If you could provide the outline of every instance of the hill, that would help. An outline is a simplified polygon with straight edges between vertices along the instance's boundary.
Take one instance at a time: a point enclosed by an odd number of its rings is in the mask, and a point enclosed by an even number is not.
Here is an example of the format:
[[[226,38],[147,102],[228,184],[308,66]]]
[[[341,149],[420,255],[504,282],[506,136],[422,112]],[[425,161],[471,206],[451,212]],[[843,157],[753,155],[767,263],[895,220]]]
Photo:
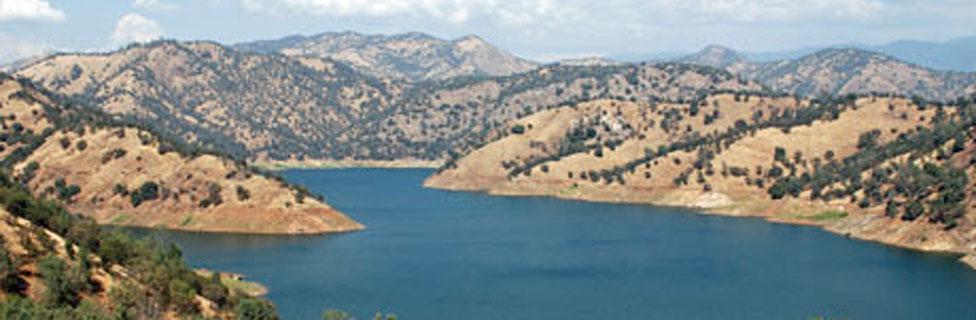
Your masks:
[[[64,208],[52,201],[33,198],[5,173],[0,173],[0,251],[0,277],[3,281],[0,293],[0,312],[4,319],[183,319],[197,317],[220,319],[254,319],[255,312],[274,316],[274,307],[268,302],[253,298],[244,292],[225,286],[218,273],[206,278],[187,267],[178,248],[147,239],[134,239],[119,231],[106,231],[98,227],[93,220],[72,215]]]
[[[241,158],[262,162],[318,160],[441,161],[481,141],[483,133],[518,116],[572,101],[610,95],[635,100],[693,98],[703,89],[750,89],[725,71],[672,64],[612,66],[547,66],[532,72],[500,77],[462,77],[449,80],[412,83],[376,79],[359,73],[336,61],[317,58],[245,53],[211,43],[162,41],[144,45],[138,45],[104,55],[68,54],[51,57],[19,70],[17,74],[34,80],[48,87],[99,107],[106,112],[150,123],[161,131],[170,132],[185,141],[204,145]]]
[[[145,45],[135,45],[119,51],[102,55],[70,54],[51,57],[19,70],[18,75],[27,77],[50,89],[82,100],[107,112],[141,120],[165,132],[170,132],[187,142],[205,145],[237,157],[302,154],[315,150],[315,156],[346,145],[340,138],[350,125],[385,108],[398,93],[400,86],[361,75],[342,63],[316,58],[291,58],[279,55],[267,55],[242,53],[214,43],[161,41]]]
[[[878,53],[856,49],[826,49],[806,55],[796,59],[770,62],[756,62],[748,60],[745,56],[727,48],[716,46],[709,46],[700,52],[677,59],[675,61],[720,68],[756,81],[774,91],[799,95],[804,97],[835,96],[850,94],[862,94],[876,92],[920,97],[932,100],[947,101],[976,92],[976,73],[964,73],[932,70]]]
[[[363,227],[312,196],[303,188],[289,185],[279,178],[269,177],[237,161],[162,137],[136,124],[113,120],[96,111],[35,87],[29,82],[2,76],[0,80],[0,114],[3,120],[0,135],[0,152],[5,167],[12,169],[18,181],[36,196],[64,201],[70,210],[96,219],[99,223],[203,231],[262,233],[320,233],[358,230]]]
[[[292,36],[276,40],[268,40],[237,44],[233,47],[243,51],[263,53],[279,53],[291,56],[309,56],[327,58],[347,63],[359,72],[379,77],[402,79],[411,81],[434,80],[442,80],[459,76],[485,75],[490,76],[502,76],[529,71],[539,66],[538,63],[519,58],[494,46],[486,41],[476,36],[468,36],[452,40],[444,40],[422,33],[415,32],[395,35],[369,35],[352,32],[324,33],[312,36]]]
[[[531,71],[505,76],[462,76],[446,80],[413,82],[376,78],[359,72],[341,62],[326,58],[241,52],[215,43],[161,41],[104,54],[66,54],[50,57],[20,69],[17,73],[122,117],[151,123],[158,131],[168,132],[185,141],[206,146],[241,159],[266,164],[295,165],[328,162],[381,164],[395,166],[436,163],[464,153],[490,139],[489,134],[508,121],[549,108],[600,98],[633,101],[688,101],[714,90],[764,90],[795,94],[805,98],[884,92],[944,102],[976,91],[976,74],[933,71],[873,53],[855,50],[827,50],[797,60],[774,63],[753,63],[730,49],[714,46],[700,53],[681,59],[682,63],[652,63],[617,65],[547,65]],[[285,42],[302,42],[297,38]]]
[[[500,129],[495,140],[446,165],[424,183],[429,187],[510,195],[540,195],[585,200],[691,207],[717,214],[766,217],[771,220],[824,226],[829,230],[855,237],[924,250],[961,252],[969,263],[974,263],[973,190],[974,158],[973,127],[976,119],[972,99],[961,100],[954,106],[918,104],[909,99],[890,96],[867,96],[821,101],[782,96],[741,93],[716,94],[688,103],[657,103],[599,100],[548,110],[512,121]]]

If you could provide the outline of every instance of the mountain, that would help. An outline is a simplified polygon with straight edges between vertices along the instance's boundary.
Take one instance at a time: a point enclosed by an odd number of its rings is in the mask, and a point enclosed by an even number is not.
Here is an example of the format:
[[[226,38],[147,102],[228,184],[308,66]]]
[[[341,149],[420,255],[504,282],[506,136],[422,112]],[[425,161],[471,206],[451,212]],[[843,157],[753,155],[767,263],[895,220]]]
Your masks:
[[[104,54],[60,54],[21,68],[17,73],[123,118],[140,120],[190,143],[200,144],[246,160],[272,164],[322,161],[407,163],[443,161],[466,152],[490,139],[491,132],[509,121],[536,112],[600,98],[639,101],[689,101],[713,91],[763,90],[763,86],[782,93],[793,93],[806,97],[883,92],[947,101],[973,92],[976,82],[973,74],[932,71],[879,54],[856,50],[827,50],[793,61],[754,64],[730,49],[715,46],[676,62],[611,65],[546,65],[535,70],[506,76],[463,76],[440,81],[412,82],[366,75],[339,61],[319,57],[243,52],[211,42],[160,41]]]
[[[501,76],[529,71],[539,66],[538,63],[519,58],[494,46],[486,41],[476,36],[467,36],[452,40],[442,40],[426,34],[416,32],[394,35],[369,35],[352,32],[327,33],[311,36],[292,36],[277,40],[271,40],[237,44],[235,48],[246,52],[269,53],[280,53],[291,56],[310,56],[327,58],[346,63],[362,73],[380,77],[387,77],[412,81],[433,80],[442,80],[453,77],[475,75]]]
[[[17,74],[96,106],[109,113],[140,120],[191,143],[198,143],[248,160],[277,161],[328,159],[351,160],[402,160],[411,159],[441,161],[470,146],[479,144],[483,133],[523,114],[602,96],[611,96],[637,100],[660,99],[690,99],[705,91],[716,89],[760,89],[757,85],[740,82],[725,71],[709,68],[675,64],[610,66],[547,66],[532,72],[496,77],[461,77],[439,82],[412,83],[378,79],[359,73],[340,62],[323,58],[240,52],[214,43],[161,41],[104,54],[63,54],[40,61],[19,70]]]
[[[976,73],[963,73],[932,70],[878,53],[855,49],[827,49],[803,56],[797,59],[771,62],[756,62],[748,60],[745,56],[727,48],[716,46],[709,46],[701,51],[675,60],[684,63],[689,63],[725,69],[731,72],[756,81],[775,91],[810,97],[828,95],[860,94],[874,92],[893,93],[908,96],[920,96],[927,99],[947,101],[976,92]]]
[[[3,165],[35,196],[63,201],[71,211],[94,219],[101,224],[123,225],[201,231],[292,234],[358,231],[362,226],[312,196],[303,188],[286,184],[282,179],[266,175],[230,158],[169,139],[138,123],[116,120],[88,107],[34,86],[31,82],[0,75],[0,112],[3,116],[0,149]]]
[[[774,90],[798,94],[804,96],[813,96],[821,94],[840,95],[855,93],[877,92],[892,93],[909,96],[920,96],[926,99],[948,101],[976,92],[976,73],[961,73],[931,70],[881,54],[855,49],[827,49],[795,60],[764,64],[744,74]]]
[[[675,62],[700,65],[724,69],[736,74],[753,71],[751,70],[756,66],[743,55],[729,48],[716,45],[711,45],[698,52],[693,54],[674,59]]]
[[[812,101],[790,96],[749,93],[713,94],[689,103],[654,103],[609,99],[594,100],[573,106],[542,111],[504,124],[490,141],[445,166],[426,181],[424,186],[452,190],[481,191],[493,194],[547,196],[582,200],[687,207],[715,214],[764,217],[771,220],[820,226],[848,236],[924,250],[956,252],[967,256],[964,260],[976,264],[976,227],[974,207],[976,144],[973,140],[976,118],[976,95],[952,107],[918,104],[909,99],[878,95]]]
[[[184,42],[161,41],[145,45],[135,45],[116,52],[101,55],[69,54],[54,56],[21,69],[18,74],[32,79],[53,90],[77,97],[109,113],[145,120],[161,130],[178,136],[190,143],[197,143],[226,152],[239,158],[310,154],[319,156],[323,153],[347,147],[342,137],[350,125],[387,107],[402,88],[399,83],[379,80],[358,73],[344,64],[327,59],[244,53],[210,42]]]
[[[709,45],[702,50],[696,53],[675,59],[674,62],[703,65],[724,69],[734,65],[748,63],[748,61],[744,56],[729,48],[716,45]]]

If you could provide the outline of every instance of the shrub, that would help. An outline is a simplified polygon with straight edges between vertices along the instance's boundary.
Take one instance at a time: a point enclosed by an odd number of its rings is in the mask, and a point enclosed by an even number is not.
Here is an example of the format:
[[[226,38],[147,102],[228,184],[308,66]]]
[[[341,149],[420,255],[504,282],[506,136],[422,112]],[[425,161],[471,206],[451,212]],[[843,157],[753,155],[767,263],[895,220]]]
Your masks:
[[[206,208],[212,206],[218,206],[222,204],[221,189],[219,185],[215,183],[208,184],[208,195],[205,199],[201,200],[198,204],[200,208]]]
[[[269,302],[256,298],[243,298],[238,302],[235,314],[237,319],[246,320],[274,320],[278,319],[274,306]]]
[[[68,149],[70,146],[70,139],[66,137],[63,137],[59,139],[59,142],[63,150],[64,149]]]
[[[159,195],[159,186],[155,182],[151,181],[147,181],[138,188],[132,191],[130,195],[130,199],[133,207],[138,207],[142,202],[158,199]]]
[[[242,201],[246,201],[250,199],[250,193],[247,189],[240,185],[237,185],[236,190],[238,200]]]
[[[516,134],[524,134],[526,130],[525,131],[525,126],[524,126],[521,124],[515,124],[517,125],[513,125],[511,129],[511,133]]]
[[[126,155],[127,151],[123,149],[119,148],[116,148],[111,150],[107,151],[102,155],[101,160],[102,164],[104,164],[108,162],[113,160],[118,159]]]

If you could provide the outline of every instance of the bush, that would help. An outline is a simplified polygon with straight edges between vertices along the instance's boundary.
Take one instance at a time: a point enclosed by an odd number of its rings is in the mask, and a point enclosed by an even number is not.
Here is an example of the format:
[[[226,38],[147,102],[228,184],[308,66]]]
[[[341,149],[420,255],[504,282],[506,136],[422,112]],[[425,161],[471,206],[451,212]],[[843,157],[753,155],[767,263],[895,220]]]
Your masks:
[[[80,140],[76,143],[76,147],[78,151],[85,151],[87,147],[87,142],[84,140]]]
[[[211,206],[219,206],[221,203],[222,205],[221,188],[217,183],[212,183],[208,185],[208,194],[207,198],[203,199],[198,203],[199,207],[203,208],[207,208]]]
[[[105,152],[102,156],[101,161],[102,164],[106,164],[108,162],[113,160],[118,159],[126,155],[127,151],[123,149],[119,148],[116,148]]]
[[[236,190],[237,196],[239,201],[245,201],[249,200],[251,196],[249,191],[241,185],[237,185]]]
[[[513,125],[511,129],[511,133],[520,135],[525,133],[525,126],[524,126],[521,124],[515,124],[517,125]]]
[[[269,302],[255,298],[243,298],[238,303],[235,314],[237,319],[244,320],[275,320],[279,319],[274,306]]]
[[[74,279],[70,279],[68,273],[68,266],[63,260],[55,256],[49,256],[38,262],[37,266],[38,270],[44,281],[45,286],[47,290],[44,296],[44,302],[54,307],[63,306],[75,306],[80,302],[79,285]]]
[[[138,189],[132,191],[130,195],[130,199],[133,207],[138,207],[142,202],[158,199],[159,195],[159,186],[155,182],[151,181],[147,181],[141,185]]]
[[[59,142],[63,150],[64,149],[68,149],[70,146],[70,139],[66,137],[63,137],[59,139]]]

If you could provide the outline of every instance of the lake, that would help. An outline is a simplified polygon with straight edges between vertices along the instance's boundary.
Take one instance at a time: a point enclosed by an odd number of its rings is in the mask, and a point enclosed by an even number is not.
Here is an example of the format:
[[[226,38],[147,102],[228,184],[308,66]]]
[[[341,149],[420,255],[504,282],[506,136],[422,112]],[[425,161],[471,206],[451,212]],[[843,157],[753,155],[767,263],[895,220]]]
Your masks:
[[[286,170],[284,177],[325,195],[330,204],[367,226],[366,231],[330,236],[252,236],[166,232],[166,236],[180,244],[192,266],[242,273],[267,286],[284,319],[320,319],[323,310],[337,307],[365,320],[378,311],[391,312],[403,319],[803,319],[816,316],[857,319],[976,319],[976,273],[950,255],[928,254],[845,238],[816,228],[769,223],[759,219],[707,216],[680,209],[632,205],[590,203],[531,197],[503,197],[425,189],[421,185],[432,170],[382,169]]]

